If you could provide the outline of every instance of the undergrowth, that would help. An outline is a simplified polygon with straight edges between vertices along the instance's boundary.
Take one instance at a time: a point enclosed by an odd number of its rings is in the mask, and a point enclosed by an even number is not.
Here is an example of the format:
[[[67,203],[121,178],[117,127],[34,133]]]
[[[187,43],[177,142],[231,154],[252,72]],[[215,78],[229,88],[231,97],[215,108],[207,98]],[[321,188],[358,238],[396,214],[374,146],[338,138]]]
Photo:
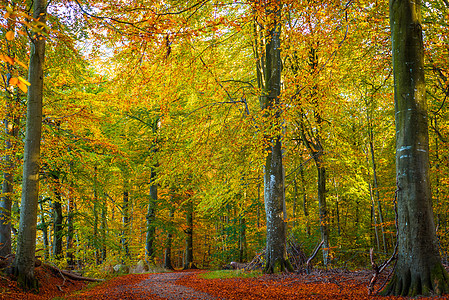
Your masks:
[[[239,278],[251,278],[258,277],[262,276],[262,272],[259,270],[254,271],[236,270],[215,270],[217,271],[212,271],[204,273],[198,275],[198,277],[205,279],[220,279]]]

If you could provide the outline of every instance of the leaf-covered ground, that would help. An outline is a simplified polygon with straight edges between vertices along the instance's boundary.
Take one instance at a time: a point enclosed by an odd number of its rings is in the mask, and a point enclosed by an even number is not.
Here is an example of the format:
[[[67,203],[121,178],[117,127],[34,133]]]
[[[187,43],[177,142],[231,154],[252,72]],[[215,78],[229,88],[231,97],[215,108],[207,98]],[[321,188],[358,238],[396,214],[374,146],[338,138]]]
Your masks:
[[[35,300],[52,299],[71,299],[75,300],[90,299],[103,299],[107,300],[130,299],[201,299],[205,300],[224,299],[342,299],[404,299],[400,297],[380,297],[367,295],[367,287],[370,277],[370,271],[351,272],[339,270],[323,271],[316,271],[312,274],[297,274],[265,275],[253,278],[205,279],[200,275],[206,271],[188,271],[168,273],[148,274],[133,274],[117,277],[105,282],[88,286],[86,283],[64,279],[59,275],[44,267],[39,267],[36,272],[41,284],[40,295],[34,295],[21,292],[16,286],[14,281],[1,277],[0,284],[0,299],[31,299]],[[433,299],[449,299],[449,296],[432,298]]]

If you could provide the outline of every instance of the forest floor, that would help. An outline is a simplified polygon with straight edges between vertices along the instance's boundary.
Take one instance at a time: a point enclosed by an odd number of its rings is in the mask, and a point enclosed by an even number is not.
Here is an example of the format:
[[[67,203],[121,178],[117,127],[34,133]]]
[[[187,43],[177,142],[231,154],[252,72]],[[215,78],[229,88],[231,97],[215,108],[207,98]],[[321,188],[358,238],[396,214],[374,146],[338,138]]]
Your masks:
[[[119,276],[101,283],[87,283],[63,278],[50,269],[43,266],[36,269],[36,275],[41,283],[39,295],[22,292],[14,282],[5,277],[0,277],[0,299],[49,300],[63,299],[72,300],[93,299],[122,300],[135,299],[196,299],[203,300],[226,299],[330,299],[405,299],[400,297],[380,297],[367,295],[367,286],[371,277],[371,271],[367,270],[353,271],[347,271],[338,269],[330,270],[316,270],[310,274],[299,274],[293,273],[277,275],[264,275],[252,278],[206,279],[202,278],[201,274],[208,271],[195,271],[191,270],[166,273],[134,274]],[[445,297],[436,297],[431,299],[449,299],[449,295]],[[382,282],[385,278],[381,278],[378,282]]]

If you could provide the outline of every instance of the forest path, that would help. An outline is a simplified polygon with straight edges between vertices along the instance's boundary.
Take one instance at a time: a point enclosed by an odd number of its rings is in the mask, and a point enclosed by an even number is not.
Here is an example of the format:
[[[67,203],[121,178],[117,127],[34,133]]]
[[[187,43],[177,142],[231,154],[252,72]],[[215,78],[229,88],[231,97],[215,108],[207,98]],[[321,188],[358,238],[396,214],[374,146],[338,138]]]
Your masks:
[[[183,278],[197,275],[200,271],[182,271],[180,272],[146,274],[132,274],[115,278],[102,284],[88,290],[69,297],[69,299],[103,299],[107,300],[130,299],[169,299],[178,300],[185,299],[212,300],[221,299],[190,287],[177,284],[177,281]]]
[[[177,284],[175,283],[183,277],[188,276],[194,276],[197,272],[175,272],[171,273],[162,273],[149,275],[149,278],[140,282],[137,286],[140,291],[145,290],[152,294],[162,298],[178,300],[179,299],[192,299],[207,300],[220,299],[206,293],[196,290],[192,288]]]

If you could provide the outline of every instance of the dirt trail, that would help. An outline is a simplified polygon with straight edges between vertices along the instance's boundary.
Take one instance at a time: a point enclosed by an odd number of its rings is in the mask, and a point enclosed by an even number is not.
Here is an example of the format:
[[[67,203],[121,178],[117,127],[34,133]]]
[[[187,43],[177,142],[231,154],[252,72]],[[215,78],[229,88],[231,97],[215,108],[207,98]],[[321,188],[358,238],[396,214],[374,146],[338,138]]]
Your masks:
[[[72,295],[69,299],[81,300],[82,299],[103,299],[107,300],[130,299],[149,299],[156,300],[165,299],[182,300],[186,299],[211,300],[218,300],[219,298],[197,290],[193,288],[177,284],[177,281],[183,278],[185,279],[191,276],[196,276],[199,271],[186,271],[182,272],[165,273],[147,274],[132,274],[115,278],[105,283],[80,293],[76,295]]]
[[[176,284],[176,281],[186,276],[194,276],[196,272],[184,272],[180,273],[164,273],[149,275],[149,278],[138,283],[137,286],[138,290],[141,291],[146,289],[149,293],[157,295],[158,297],[177,300],[184,299],[213,300],[220,299],[206,293],[198,291],[192,288]]]

